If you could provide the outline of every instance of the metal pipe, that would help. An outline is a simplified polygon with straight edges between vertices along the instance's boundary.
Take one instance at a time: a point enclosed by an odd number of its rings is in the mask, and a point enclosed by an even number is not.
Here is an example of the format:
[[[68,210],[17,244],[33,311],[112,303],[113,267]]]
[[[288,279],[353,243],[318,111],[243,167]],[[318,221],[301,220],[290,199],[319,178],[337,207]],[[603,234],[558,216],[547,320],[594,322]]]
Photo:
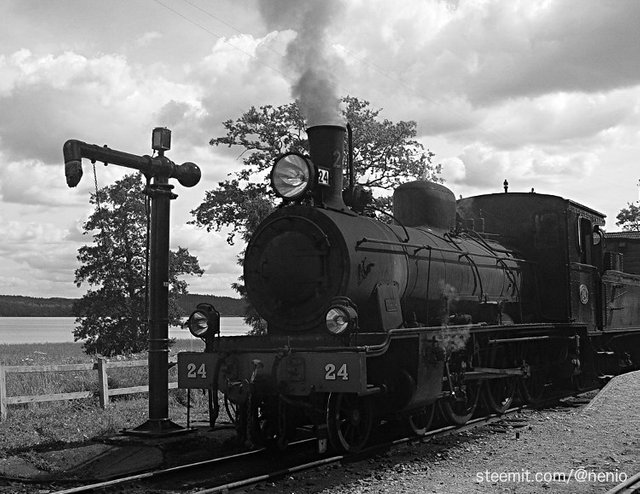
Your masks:
[[[166,178],[159,176],[149,188],[148,193],[152,201],[151,222],[150,281],[149,314],[149,421],[159,423],[168,419],[168,370],[167,366],[169,349],[168,326],[169,258],[169,231],[170,201],[177,196],[171,192],[173,186],[168,184]]]
[[[164,176],[168,178],[176,178],[180,184],[186,187],[193,187],[200,181],[201,171],[197,165],[188,161],[181,165],[177,165],[163,155],[152,157],[147,155],[141,156],[111,149],[106,146],[101,146],[90,144],[77,140],[68,140],[63,147],[66,180],[69,187],[75,187],[79,182],[82,176],[81,159],[86,158],[93,162],[100,161],[106,164],[111,163],[125,167],[139,170],[148,177]]]
[[[372,239],[364,237],[356,242],[356,248],[360,248],[362,244],[369,243],[394,246],[415,248],[416,249],[412,255],[415,257],[420,250],[425,250],[457,254],[461,257],[471,256],[494,259],[505,261],[523,262],[532,262],[520,258],[487,254],[476,253],[454,249],[441,248],[423,244],[413,244],[401,242],[378,239]]]
[[[348,161],[349,183],[349,197],[353,198],[355,184],[353,154],[353,134],[351,124],[347,123],[348,149]]]

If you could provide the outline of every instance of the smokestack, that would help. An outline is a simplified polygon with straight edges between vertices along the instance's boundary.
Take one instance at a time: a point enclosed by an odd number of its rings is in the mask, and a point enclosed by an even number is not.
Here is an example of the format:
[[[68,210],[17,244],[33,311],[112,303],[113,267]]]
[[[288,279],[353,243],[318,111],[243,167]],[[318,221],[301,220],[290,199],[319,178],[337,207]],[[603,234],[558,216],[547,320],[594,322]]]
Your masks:
[[[319,183],[314,194],[315,201],[328,208],[339,210],[348,210],[342,198],[343,180],[344,142],[346,128],[339,125],[320,125],[307,128],[307,132],[311,159],[318,169],[328,170],[329,178],[328,186]]]

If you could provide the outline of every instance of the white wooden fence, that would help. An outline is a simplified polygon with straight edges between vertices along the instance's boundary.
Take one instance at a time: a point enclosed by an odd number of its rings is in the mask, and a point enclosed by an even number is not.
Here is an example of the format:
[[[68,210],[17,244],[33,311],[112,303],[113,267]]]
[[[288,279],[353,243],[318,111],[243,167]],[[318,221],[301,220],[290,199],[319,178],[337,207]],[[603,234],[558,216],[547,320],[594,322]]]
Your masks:
[[[0,363],[0,422],[7,418],[7,409],[8,405],[28,403],[58,401],[91,398],[98,394],[100,401],[100,405],[104,408],[108,405],[110,397],[114,396],[137,393],[148,392],[148,385],[109,389],[107,368],[137,367],[149,365],[147,360],[137,360],[109,362],[103,358],[98,358],[97,363],[59,365],[21,366],[4,366]],[[98,370],[98,391],[84,391],[41,395],[7,396],[7,383],[6,376],[10,373],[21,373],[87,371]],[[177,389],[177,382],[169,382],[169,389]],[[169,367],[175,365],[175,361],[169,363]]]

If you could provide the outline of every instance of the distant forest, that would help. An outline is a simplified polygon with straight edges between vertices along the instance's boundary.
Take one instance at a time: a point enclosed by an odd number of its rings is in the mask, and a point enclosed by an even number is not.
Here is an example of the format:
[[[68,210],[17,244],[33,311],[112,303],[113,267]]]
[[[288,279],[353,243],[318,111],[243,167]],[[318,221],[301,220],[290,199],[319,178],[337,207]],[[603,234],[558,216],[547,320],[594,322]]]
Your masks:
[[[76,299],[66,298],[39,298],[19,296],[0,295],[0,317],[75,317],[72,308]],[[179,298],[178,303],[183,312],[183,316],[188,316],[198,303],[210,303],[224,316],[241,316],[245,315],[246,304],[243,300],[234,298],[195,294],[188,294]]]

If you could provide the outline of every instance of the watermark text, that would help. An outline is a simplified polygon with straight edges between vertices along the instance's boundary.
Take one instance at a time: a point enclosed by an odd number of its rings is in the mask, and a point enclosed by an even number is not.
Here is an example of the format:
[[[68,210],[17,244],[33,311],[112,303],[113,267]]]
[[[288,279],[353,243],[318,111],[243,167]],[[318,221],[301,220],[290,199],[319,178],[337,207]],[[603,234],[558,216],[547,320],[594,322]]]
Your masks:
[[[522,469],[518,471],[504,471],[500,472],[487,470],[476,473],[476,482],[481,483],[563,483],[568,484],[572,482],[585,483],[621,483],[626,481],[628,476],[625,472],[615,471],[597,471],[588,469],[581,467],[573,468],[568,471],[560,471],[534,472],[527,469]]]

